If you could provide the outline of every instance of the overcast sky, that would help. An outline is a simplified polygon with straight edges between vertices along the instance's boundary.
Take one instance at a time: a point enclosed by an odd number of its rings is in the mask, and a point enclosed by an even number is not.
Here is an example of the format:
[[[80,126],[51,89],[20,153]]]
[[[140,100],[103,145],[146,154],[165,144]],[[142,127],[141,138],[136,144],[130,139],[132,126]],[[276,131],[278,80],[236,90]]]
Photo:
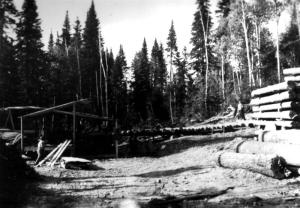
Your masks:
[[[193,15],[197,8],[194,0],[94,0],[96,11],[100,21],[102,34],[104,38],[106,47],[112,48],[115,55],[118,51],[120,43],[123,45],[129,64],[135,53],[140,50],[142,46],[143,38],[145,37],[148,45],[148,49],[152,48],[153,42],[155,37],[165,45],[168,33],[172,20],[174,20],[175,28],[177,34],[178,44],[181,51],[184,46],[188,46],[191,38],[191,25],[193,21]],[[51,30],[55,33],[61,31],[66,12],[68,9],[71,22],[73,26],[77,16],[84,27],[87,12],[91,4],[91,0],[36,0],[37,2],[39,16],[42,22],[43,38],[44,43],[48,42],[49,35]],[[24,0],[14,0],[17,7],[20,11]]]

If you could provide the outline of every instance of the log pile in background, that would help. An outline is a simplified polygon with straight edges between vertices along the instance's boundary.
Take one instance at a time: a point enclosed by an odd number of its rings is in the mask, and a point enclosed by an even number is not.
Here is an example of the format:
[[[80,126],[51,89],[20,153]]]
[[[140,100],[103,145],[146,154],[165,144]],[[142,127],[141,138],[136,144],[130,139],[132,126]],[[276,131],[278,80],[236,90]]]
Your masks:
[[[300,67],[296,67],[298,68],[293,68],[285,69],[283,70],[284,80],[287,81],[291,81],[300,82]]]
[[[273,120],[288,121],[292,124],[290,126],[295,128],[299,128],[300,114],[300,83],[298,83],[296,79],[285,79],[286,81],[281,83],[269,86],[255,90],[251,93],[251,100],[250,104],[252,107],[253,113],[249,115],[252,119],[263,120]],[[300,68],[285,69],[284,72],[287,75],[296,75],[299,73],[300,78]]]

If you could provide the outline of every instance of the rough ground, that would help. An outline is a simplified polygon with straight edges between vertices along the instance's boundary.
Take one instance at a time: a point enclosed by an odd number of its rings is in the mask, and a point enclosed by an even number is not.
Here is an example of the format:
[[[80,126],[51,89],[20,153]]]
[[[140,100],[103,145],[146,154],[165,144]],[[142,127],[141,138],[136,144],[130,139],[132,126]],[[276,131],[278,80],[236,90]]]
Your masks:
[[[37,172],[44,176],[43,180],[37,183],[32,184],[27,187],[28,200],[23,203],[24,207],[119,207],[119,203],[125,203],[124,200],[129,199],[133,200],[143,207],[150,207],[148,202],[152,199],[156,199],[174,196],[178,197],[185,196],[190,196],[197,193],[207,194],[208,193],[215,193],[221,190],[228,189],[226,193],[218,196],[200,200],[186,200],[168,207],[251,207],[255,206],[280,207],[284,204],[288,207],[294,207],[300,204],[300,185],[300,178],[294,178],[282,180],[278,180],[245,170],[234,170],[217,167],[215,163],[217,152],[224,148],[227,143],[218,143],[199,147],[195,147],[188,149],[183,152],[159,158],[136,158],[101,160],[94,161],[99,170],[90,171],[76,170],[67,170],[57,167],[53,169],[46,167],[35,168]],[[162,205],[151,207],[163,207]]]

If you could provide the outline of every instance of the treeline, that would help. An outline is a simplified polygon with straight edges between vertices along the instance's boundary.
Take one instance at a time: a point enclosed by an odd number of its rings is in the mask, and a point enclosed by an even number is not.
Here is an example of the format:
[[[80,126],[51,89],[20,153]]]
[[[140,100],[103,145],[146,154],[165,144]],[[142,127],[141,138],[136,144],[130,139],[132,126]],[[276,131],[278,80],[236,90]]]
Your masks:
[[[104,46],[105,40],[101,34],[100,24],[93,1],[83,25],[78,18],[72,23],[67,12],[60,32],[50,34],[47,51],[43,50],[44,46],[41,40],[41,20],[39,19],[35,0],[25,0],[21,11],[16,11],[12,0],[2,0],[0,7],[0,100],[2,106],[25,105],[51,106],[82,98],[90,98],[94,104],[91,110],[98,115],[111,117],[123,128],[130,128],[137,125],[155,126],[159,123],[167,125],[184,124],[193,120],[201,121],[222,111],[229,105],[235,105],[239,100],[245,103],[249,102],[251,90],[282,81],[282,68],[300,66],[300,49],[299,32],[300,14],[298,10],[300,2],[296,0],[275,1],[261,0],[248,1],[240,0],[219,0],[217,7],[217,19],[213,22],[209,0],[197,0],[191,34],[192,51],[187,51],[186,47],[178,49],[174,22],[170,26],[166,46],[157,40],[149,48],[145,38],[129,67],[122,46],[116,56]],[[275,40],[268,27],[273,20],[278,28],[280,16],[285,11],[290,11],[290,23],[285,33],[275,35]]]

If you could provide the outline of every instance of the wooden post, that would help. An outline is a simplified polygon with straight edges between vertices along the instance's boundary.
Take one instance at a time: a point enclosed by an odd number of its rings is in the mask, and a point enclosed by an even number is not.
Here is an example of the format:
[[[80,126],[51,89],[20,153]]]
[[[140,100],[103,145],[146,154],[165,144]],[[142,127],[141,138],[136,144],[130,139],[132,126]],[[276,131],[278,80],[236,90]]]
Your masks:
[[[23,121],[23,117],[20,118],[21,126],[20,124],[21,132],[21,155],[23,153],[24,145],[23,140],[24,136]]]
[[[116,158],[118,158],[118,139],[115,139],[115,150]]]
[[[72,156],[76,155],[75,154],[76,144],[76,105],[74,102],[73,107],[73,143],[72,152]]]

